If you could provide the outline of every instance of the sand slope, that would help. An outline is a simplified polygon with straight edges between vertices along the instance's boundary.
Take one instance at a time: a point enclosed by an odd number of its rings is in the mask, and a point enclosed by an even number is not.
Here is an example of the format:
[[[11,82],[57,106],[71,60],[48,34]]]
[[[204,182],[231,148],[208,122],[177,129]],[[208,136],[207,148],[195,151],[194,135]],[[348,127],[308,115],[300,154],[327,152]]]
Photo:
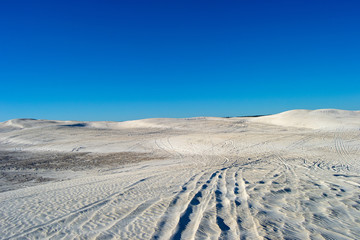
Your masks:
[[[360,239],[360,115],[358,111],[329,110],[295,110],[275,115],[253,118],[201,118],[179,119],[151,119],[123,122],[94,122],[56,121],[21,119],[0,123],[0,170],[3,175],[1,183],[16,186],[0,193],[0,239]],[[25,173],[37,174],[52,179],[36,182],[32,180],[15,181]]]
[[[332,109],[322,109],[318,110],[293,110],[273,115],[261,117],[255,119],[252,121],[277,125],[281,126],[296,127],[300,127],[316,129],[326,129],[330,130],[339,129],[346,130],[344,129],[356,130],[360,130],[360,111],[351,111]]]

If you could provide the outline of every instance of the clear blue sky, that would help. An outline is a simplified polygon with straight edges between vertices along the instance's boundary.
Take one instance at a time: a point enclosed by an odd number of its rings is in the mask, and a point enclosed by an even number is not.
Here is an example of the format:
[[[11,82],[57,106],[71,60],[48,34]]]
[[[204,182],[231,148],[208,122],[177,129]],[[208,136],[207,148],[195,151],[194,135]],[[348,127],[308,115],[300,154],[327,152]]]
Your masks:
[[[231,116],[274,113],[297,108],[315,109],[322,108],[360,109],[360,1],[311,0],[307,1],[287,0],[280,1],[256,0],[221,1],[171,1],[105,0],[91,1],[43,0],[1,0],[0,8],[0,121],[16,118],[68,119],[77,120],[125,120],[155,117]]]

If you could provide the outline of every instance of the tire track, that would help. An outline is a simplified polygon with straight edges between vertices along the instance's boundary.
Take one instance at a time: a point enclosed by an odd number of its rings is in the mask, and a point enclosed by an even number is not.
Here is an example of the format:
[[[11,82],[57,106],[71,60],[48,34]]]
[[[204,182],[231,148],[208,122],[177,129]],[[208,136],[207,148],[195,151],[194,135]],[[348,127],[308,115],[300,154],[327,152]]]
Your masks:
[[[234,174],[235,180],[235,184],[234,193],[236,197],[235,201],[237,217],[236,221],[240,232],[240,240],[251,239],[261,239],[257,230],[257,226],[250,210],[252,206],[248,201],[249,195],[247,194],[245,182],[243,178],[243,171],[241,168]]]
[[[183,239],[193,239],[199,226],[200,221],[207,206],[211,198],[211,194],[214,189],[214,185],[216,181],[219,176],[219,171],[215,171],[210,177],[201,187],[194,196],[191,200],[186,207],[185,211],[183,211],[180,217],[175,230],[170,239],[174,240]]]
[[[182,190],[176,195],[167,207],[163,215],[156,225],[157,225],[156,229],[151,239],[164,239],[168,238],[175,227],[176,229],[176,221],[180,218],[180,214],[184,209],[183,205],[188,201],[189,196],[198,188],[200,184],[200,179],[207,173],[202,173],[192,177],[182,186]]]
[[[234,216],[231,212],[232,204],[231,200],[226,197],[228,193],[227,184],[225,180],[228,168],[219,175],[219,178],[216,191],[215,190],[216,208],[216,222],[221,231],[219,239],[239,239],[239,232],[237,229],[236,219],[234,219]]]

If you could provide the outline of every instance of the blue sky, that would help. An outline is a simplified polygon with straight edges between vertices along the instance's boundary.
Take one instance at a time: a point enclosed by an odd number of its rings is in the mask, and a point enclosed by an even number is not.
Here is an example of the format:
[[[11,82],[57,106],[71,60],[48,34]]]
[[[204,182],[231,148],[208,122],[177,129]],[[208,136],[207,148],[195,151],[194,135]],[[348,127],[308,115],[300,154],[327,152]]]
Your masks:
[[[0,4],[0,121],[26,117],[46,119],[77,120],[111,120],[116,121],[156,117],[229,116],[275,113],[291,109],[338,108],[352,110],[360,110],[360,2],[323,0],[301,1],[262,1],[254,0],[224,1],[147,1],[130,0],[78,1],[33,1],[3,0]]]

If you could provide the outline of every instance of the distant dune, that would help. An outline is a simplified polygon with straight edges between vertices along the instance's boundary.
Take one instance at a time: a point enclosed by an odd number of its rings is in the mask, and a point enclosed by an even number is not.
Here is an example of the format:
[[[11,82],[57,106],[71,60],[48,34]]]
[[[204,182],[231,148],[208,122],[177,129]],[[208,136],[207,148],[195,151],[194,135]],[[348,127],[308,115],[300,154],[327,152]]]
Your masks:
[[[318,110],[293,110],[273,115],[265,116],[254,119],[251,121],[289,127],[300,127],[316,129],[360,129],[360,111],[351,111],[332,109],[322,109]]]
[[[317,110],[292,110],[272,115],[259,115],[254,118],[250,116],[240,118],[248,118],[250,121],[289,127],[294,127],[318,129],[360,129],[360,111],[352,111],[333,109],[321,109]],[[208,117],[203,117],[199,118],[195,117],[193,118],[182,119],[170,118],[147,119],[119,122],[102,121],[94,122],[68,121],[42,120],[30,119],[13,119],[0,123],[0,129],[19,129],[52,126],[79,127],[106,129],[146,128],[171,128],[182,124],[184,120],[194,120],[198,119],[215,120],[219,120],[222,118]]]

